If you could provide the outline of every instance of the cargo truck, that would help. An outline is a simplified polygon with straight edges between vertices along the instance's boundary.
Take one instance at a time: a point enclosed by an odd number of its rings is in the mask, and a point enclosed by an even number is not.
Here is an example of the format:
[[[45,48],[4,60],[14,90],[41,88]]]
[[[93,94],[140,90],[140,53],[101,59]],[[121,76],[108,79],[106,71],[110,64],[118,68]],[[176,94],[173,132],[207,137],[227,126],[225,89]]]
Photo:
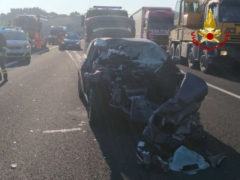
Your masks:
[[[169,53],[171,57],[176,57],[172,59],[178,59],[187,63],[190,68],[196,68],[200,67],[201,71],[208,72],[212,64],[217,63],[225,64],[227,61],[234,62],[230,60],[240,60],[240,10],[240,0],[177,0],[175,11],[174,24],[175,28],[170,32],[169,41]],[[215,22],[213,23],[217,27],[214,27],[215,31],[218,31],[218,36],[217,38],[219,42],[207,41],[201,44],[202,39],[208,37],[202,37],[199,29],[203,29],[210,12]],[[214,38],[214,34],[209,34]]]
[[[155,7],[143,7],[137,11],[133,14],[132,13],[131,17],[135,22],[135,26],[136,32],[135,37],[138,38],[143,38],[151,40],[162,46],[162,48],[166,50],[166,49],[168,45],[169,29],[170,31],[173,27],[173,23],[174,13],[171,8]]]
[[[95,7],[89,9],[85,15],[85,16],[82,21],[82,25],[84,28],[84,37],[81,41],[81,46],[85,54],[89,45],[92,40],[96,38],[107,37],[121,38],[125,38],[134,37],[135,35],[135,31],[134,22],[132,19],[128,18],[128,14],[127,11],[122,9],[122,7],[114,6],[93,6]]]

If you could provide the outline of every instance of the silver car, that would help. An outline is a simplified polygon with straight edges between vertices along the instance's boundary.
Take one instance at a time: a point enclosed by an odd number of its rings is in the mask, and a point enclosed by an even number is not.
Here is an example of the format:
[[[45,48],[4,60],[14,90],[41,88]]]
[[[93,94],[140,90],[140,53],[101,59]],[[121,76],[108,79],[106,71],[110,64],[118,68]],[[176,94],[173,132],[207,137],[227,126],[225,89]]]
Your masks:
[[[7,41],[7,45],[6,52],[8,58],[14,58],[23,59],[29,61],[30,61],[31,57],[31,45],[29,41],[28,41],[24,32],[24,31],[16,29],[12,29],[8,28],[10,29],[4,29],[0,30],[0,33],[4,35]]]

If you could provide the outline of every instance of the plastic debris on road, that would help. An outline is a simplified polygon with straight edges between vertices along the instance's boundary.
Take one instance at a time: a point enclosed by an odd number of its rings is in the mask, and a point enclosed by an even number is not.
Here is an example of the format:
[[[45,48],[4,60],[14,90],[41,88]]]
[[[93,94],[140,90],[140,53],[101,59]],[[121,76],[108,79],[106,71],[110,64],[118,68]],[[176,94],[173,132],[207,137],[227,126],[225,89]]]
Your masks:
[[[196,174],[198,171],[203,170],[209,167],[209,165],[202,156],[190,150],[184,146],[182,146],[178,148],[171,159],[169,165],[169,169],[171,169],[173,171],[182,172],[186,173],[190,175]]]
[[[17,164],[16,163],[12,163],[11,166],[12,169],[16,169],[17,168]]]
[[[219,167],[223,161],[227,158],[224,154],[211,155],[209,154],[207,158],[207,159],[213,168],[214,167]]]

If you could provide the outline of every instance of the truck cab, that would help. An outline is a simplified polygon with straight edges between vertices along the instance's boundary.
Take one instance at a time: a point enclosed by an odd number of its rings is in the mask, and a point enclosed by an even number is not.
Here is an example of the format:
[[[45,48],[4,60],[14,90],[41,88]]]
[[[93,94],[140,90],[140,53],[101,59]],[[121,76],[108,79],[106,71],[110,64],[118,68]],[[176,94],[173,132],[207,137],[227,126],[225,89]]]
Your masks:
[[[144,27],[143,34],[143,38],[151,40],[157,43],[158,44],[165,50],[167,49],[168,40],[169,30],[171,30],[173,27],[173,20],[174,14],[171,8],[161,8],[163,9],[153,10],[147,10],[144,20]]]
[[[208,72],[211,64],[216,63],[220,63],[219,58],[221,56],[225,56],[234,58],[239,60],[239,52],[236,50],[239,49],[240,39],[240,1],[238,0],[178,0],[176,4],[174,22],[175,28],[171,31],[169,39],[169,53],[172,57],[175,56],[182,61],[186,61],[191,69],[192,68],[200,67],[201,71]],[[195,36],[195,40],[200,43],[202,38],[199,34],[199,30],[204,28],[204,23],[208,16],[211,8],[211,10],[215,21],[216,29],[220,29],[221,35],[218,37],[219,43],[206,41],[208,42],[196,44],[193,43],[193,33]],[[211,50],[205,49],[202,47],[209,47],[213,49]],[[229,33],[229,37],[226,36],[227,31]],[[213,48],[218,46],[222,48]],[[220,46],[224,42],[224,46]]]
[[[221,30],[222,34],[219,38],[220,42],[223,42],[226,36],[227,31],[229,34],[228,41],[227,39],[226,43],[217,53],[218,56],[227,56],[234,59],[239,61],[240,59],[240,55],[239,51],[240,45],[240,10],[239,12],[240,6],[240,0],[222,0],[224,1],[216,0],[210,0],[212,1],[207,1],[207,3],[205,6],[205,18],[208,11],[211,9],[213,13],[217,27],[217,28]]]

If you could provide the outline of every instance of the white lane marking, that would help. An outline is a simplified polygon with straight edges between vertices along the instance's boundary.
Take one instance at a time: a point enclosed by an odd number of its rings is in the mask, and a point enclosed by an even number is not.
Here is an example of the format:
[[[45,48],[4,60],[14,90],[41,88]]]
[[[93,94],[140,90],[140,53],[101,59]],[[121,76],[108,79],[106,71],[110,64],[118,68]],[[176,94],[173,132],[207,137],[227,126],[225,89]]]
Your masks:
[[[66,51],[66,52],[69,56],[70,58],[76,66],[78,69],[79,66],[74,59],[72,55],[69,51]]]
[[[73,52],[77,58],[81,59],[81,56],[75,51],[73,51]]]
[[[75,54],[75,55],[77,59],[77,61],[79,65],[80,67],[80,65],[83,60],[82,56],[75,51],[72,52]]]
[[[64,133],[71,132],[80,131],[83,129],[79,128],[73,128],[71,129],[67,129],[53,130],[49,130],[43,131],[44,134],[48,134],[59,133]]]
[[[240,96],[229,91],[228,91],[216,86],[209,83],[207,83],[208,86],[214,89],[226,94],[236,98],[239,99],[240,99]]]

